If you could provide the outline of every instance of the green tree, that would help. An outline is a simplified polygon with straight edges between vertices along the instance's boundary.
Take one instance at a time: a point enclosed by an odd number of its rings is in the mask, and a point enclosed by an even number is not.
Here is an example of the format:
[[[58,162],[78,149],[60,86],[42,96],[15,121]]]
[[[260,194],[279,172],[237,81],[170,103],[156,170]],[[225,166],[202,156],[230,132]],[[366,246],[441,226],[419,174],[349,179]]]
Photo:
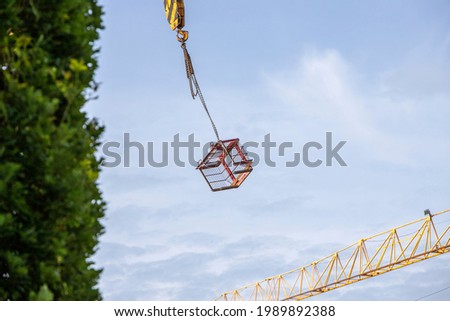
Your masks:
[[[0,9],[0,284],[0,300],[101,300],[97,284],[101,270],[94,268],[91,258],[95,252],[103,227],[99,221],[104,215],[105,205],[97,184],[101,160],[95,154],[103,129],[95,119],[89,119],[82,108],[88,100],[93,98],[97,85],[93,79],[97,65],[95,41],[102,26],[102,9],[95,0],[1,0]]]

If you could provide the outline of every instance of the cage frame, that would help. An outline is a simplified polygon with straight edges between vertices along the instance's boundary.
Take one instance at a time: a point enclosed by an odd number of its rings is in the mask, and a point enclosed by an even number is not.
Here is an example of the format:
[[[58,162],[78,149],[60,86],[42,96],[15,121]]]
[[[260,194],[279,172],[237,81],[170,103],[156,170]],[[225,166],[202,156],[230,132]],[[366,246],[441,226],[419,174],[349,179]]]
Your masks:
[[[221,140],[211,145],[211,148],[204,158],[198,163],[197,170],[199,170],[213,192],[239,188],[252,171],[253,170],[252,166],[253,160],[248,158],[247,154],[239,144],[239,138],[233,138],[235,139]],[[209,169],[220,168],[220,165],[224,167],[223,172],[206,175],[204,171]],[[210,180],[211,176],[221,175],[226,171],[227,175],[225,179],[213,181]],[[219,187],[213,187],[214,183],[226,182],[230,185]],[[221,153],[216,161],[212,163],[209,162],[218,155],[216,155],[219,150]],[[239,157],[240,161],[235,161],[235,157]],[[233,156],[233,150],[234,150],[238,153]],[[227,180],[231,178],[231,183]]]

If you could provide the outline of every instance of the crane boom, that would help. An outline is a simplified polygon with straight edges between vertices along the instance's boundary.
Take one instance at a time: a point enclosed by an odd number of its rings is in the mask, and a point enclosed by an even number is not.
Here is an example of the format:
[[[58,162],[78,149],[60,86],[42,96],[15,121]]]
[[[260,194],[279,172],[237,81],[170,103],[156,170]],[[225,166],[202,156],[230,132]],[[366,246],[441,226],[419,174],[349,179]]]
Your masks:
[[[421,261],[443,254],[450,251],[450,225],[442,226],[446,221],[435,223],[432,219],[449,212],[449,209],[432,215],[428,210],[427,216],[423,218],[361,240],[343,249],[313,263],[241,288],[224,293],[215,300],[232,301],[261,301],[302,300],[326,292]]]

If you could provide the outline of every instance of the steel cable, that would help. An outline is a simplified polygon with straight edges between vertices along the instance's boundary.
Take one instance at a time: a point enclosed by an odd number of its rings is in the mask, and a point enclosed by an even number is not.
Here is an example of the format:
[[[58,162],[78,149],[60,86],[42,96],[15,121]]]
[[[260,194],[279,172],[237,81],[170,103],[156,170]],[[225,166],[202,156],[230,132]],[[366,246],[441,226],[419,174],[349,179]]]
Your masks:
[[[186,73],[189,83],[191,93],[193,100],[197,96],[199,97],[202,104],[207,114],[210,121],[218,142],[221,142],[218,132],[217,128],[213,120],[209,111],[205,100],[200,87],[196,78],[191,58],[187,49],[185,42],[183,41],[181,46],[183,50],[184,54],[186,69]]]

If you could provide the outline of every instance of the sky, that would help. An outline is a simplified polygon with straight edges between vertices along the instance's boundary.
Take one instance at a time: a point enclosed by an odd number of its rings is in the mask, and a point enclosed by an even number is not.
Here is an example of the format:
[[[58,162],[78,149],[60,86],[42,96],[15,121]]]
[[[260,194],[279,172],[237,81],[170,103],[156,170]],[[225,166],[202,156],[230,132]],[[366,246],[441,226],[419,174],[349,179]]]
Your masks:
[[[97,44],[101,49],[96,80],[100,82],[99,99],[89,103],[85,110],[107,128],[101,141],[119,143],[121,147],[113,149],[122,159],[120,166],[103,168],[99,186],[108,205],[104,223],[105,231],[94,259],[96,266],[104,268],[99,287],[105,300],[212,300],[225,292],[311,263],[365,237],[423,217],[425,208],[437,213],[450,207],[450,142],[450,2],[444,0],[416,1],[296,1],[292,0],[272,1],[186,0],[186,29],[191,34],[187,44],[199,82],[222,139],[240,138],[241,142],[258,142],[260,147],[251,149],[261,159],[240,189],[212,193],[200,173],[192,165],[176,166],[171,148],[166,167],[139,166],[137,148],[132,149],[130,167],[124,165],[124,137],[141,144],[151,153],[148,143],[153,143],[155,160],[162,160],[163,142],[172,143],[176,134],[185,142],[192,133],[202,146],[215,138],[207,117],[199,101],[191,98],[186,77],[182,49],[165,19],[163,0],[102,1],[105,27]],[[450,286],[450,255],[446,254],[315,297],[310,300],[416,300]],[[308,167],[301,163],[293,167],[285,166],[310,141],[325,146],[322,150],[311,149],[309,158],[325,160],[326,132],[332,133],[333,146],[345,141],[338,153],[348,166],[342,166],[335,160],[328,166]],[[273,148],[270,155],[276,166],[266,165],[261,144],[267,134],[278,145],[289,141],[293,147],[282,156]],[[444,290],[423,300],[450,300],[450,290]],[[196,160],[202,159],[202,149],[195,149]],[[98,155],[111,161],[101,148]],[[187,152],[183,151],[180,158],[187,162]]]

